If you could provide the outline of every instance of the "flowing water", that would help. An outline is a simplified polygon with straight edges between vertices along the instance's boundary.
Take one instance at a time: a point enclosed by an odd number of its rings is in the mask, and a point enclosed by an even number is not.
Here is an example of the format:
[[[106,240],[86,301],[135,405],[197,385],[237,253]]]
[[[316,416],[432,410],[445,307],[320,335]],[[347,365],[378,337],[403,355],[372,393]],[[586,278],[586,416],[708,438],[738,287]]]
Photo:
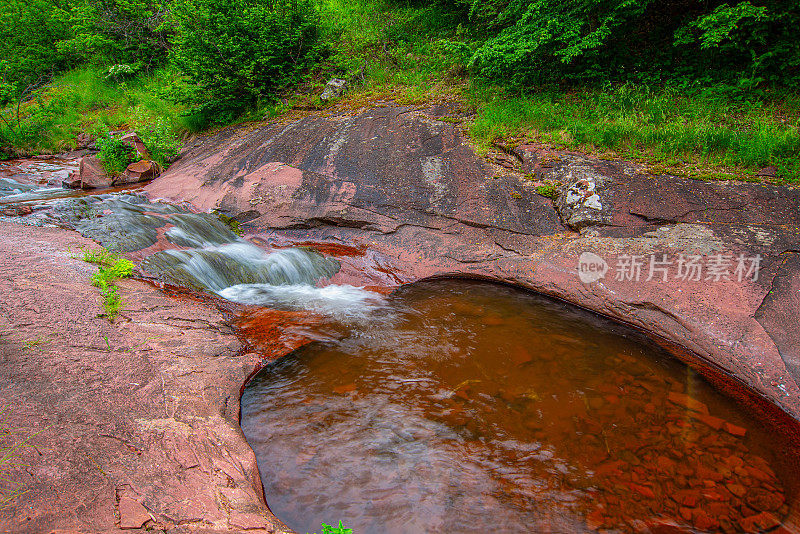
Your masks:
[[[760,425],[691,370],[634,331],[565,304],[506,287],[466,281],[441,281],[412,284],[393,295],[374,322],[364,322],[339,341],[311,344],[267,366],[247,385],[242,398],[242,428],[256,455],[270,510],[300,534],[342,520],[357,533],[576,532],[601,529],[616,532],[754,532],[775,528],[787,515],[786,492],[794,478],[787,466],[796,465],[796,458],[772,431]]]

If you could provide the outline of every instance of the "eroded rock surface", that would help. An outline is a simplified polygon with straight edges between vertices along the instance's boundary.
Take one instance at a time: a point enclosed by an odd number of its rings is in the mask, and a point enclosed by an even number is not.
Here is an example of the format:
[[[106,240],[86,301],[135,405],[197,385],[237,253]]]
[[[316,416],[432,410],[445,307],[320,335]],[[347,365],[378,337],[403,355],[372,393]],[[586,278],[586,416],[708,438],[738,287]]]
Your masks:
[[[800,244],[800,194],[796,189],[756,184],[710,183],[646,174],[638,165],[596,159],[527,145],[513,150],[520,172],[491,167],[468,147],[453,124],[437,119],[449,110],[386,107],[367,110],[355,115],[312,116],[293,123],[231,129],[198,139],[184,152],[182,160],[145,189],[151,197],[190,202],[199,210],[218,209],[246,224],[252,234],[268,243],[307,241],[345,244],[370,251],[358,261],[344,267],[334,280],[383,287],[439,275],[479,276],[531,288],[638,326],[683,346],[699,357],[708,375],[722,370],[796,418],[800,417],[800,395],[796,338],[792,320],[799,312],[796,294],[797,263],[786,259]],[[607,263],[604,277],[584,284],[578,275],[579,257],[589,251]],[[535,194],[538,180],[558,181],[574,197],[568,206]],[[693,256],[704,270],[687,272]]]
[[[128,280],[118,282],[125,309],[113,325],[101,316],[100,296],[88,279],[97,268],[74,257],[82,247],[97,247],[95,243],[66,230],[4,224],[0,228],[0,398],[2,425],[10,430],[2,444],[22,443],[18,454],[3,465],[3,495],[20,494],[0,510],[0,532],[28,533],[145,531],[192,532],[281,532],[286,529],[265,510],[255,459],[238,426],[240,386],[259,364],[259,357],[246,351],[217,309],[186,297],[171,297],[143,282]]]

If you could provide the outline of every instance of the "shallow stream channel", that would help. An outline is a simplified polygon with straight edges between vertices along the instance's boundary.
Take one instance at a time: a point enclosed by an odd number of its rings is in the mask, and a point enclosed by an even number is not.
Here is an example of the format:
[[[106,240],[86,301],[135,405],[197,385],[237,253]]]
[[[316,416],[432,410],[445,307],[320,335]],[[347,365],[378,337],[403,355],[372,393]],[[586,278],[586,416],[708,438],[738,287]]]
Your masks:
[[[273,312],[297,314],[286,331],[310,316],[316,319],[302,324],[303,341],[277,353],[291,353],[267,364],[242,391],[241,426],[257,457],[266,500],[273,513],[298,533],[318,531],[320,524],[342,521],[357,534],[438,532],[760,532],[776,530],[794,511],[798,458],[788,438],[715,389],[689,367],[640,332],[567,304],[516,288],[485,282],[447,279],[423,281],[403,286],[387,296],[358,287],[328,284],[341,265],[321,247],[279,248],[241,238],[216,217],[122,193],[52,200],[34,205],[26,223],[69,227],[135,260],[149,277],[234,303],[259,318],[243,329],[258,347],[259,329],[276,328]],[[12,194],[39,200],[35,188]]]

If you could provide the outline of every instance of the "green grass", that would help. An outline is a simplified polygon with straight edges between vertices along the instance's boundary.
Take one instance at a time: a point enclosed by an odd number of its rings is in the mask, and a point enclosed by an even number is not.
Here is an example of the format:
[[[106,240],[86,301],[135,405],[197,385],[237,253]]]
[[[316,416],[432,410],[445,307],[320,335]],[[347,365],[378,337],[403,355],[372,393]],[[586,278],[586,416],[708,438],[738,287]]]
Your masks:
[[[487,147],[496,138],[518,138],[566,148],[595,152],[610,151],[616,156],[662,163],[667,170],[683,167],[698,170],[697,175],[745,178],[751,177],[758,168],[773,165],[777,167],[779,181],[800,182],[800,99],[791,95],[765,102],[743,103],[723,98],[712,92],[687,95],[668,88],[653,91],[646,88],[626,85],[620,87],[569,92],[545,92],[522,96],[507,96],[496,88],[482,88],[469,95],[479,111],[470,132],[480,146]],[[732,168],[727,172],[720,171],[717,167]]]
[[[111,322],[122,309],[123,302],[118,293],[118,287],[113,283],[118,279],[131,276],[135,265],[128,260],[120,257],[104,248],[88,250],[84,252],[83,260],[98,265],[100,270],[91,277],[93,285],[99,288],[103,299],[105,315]]]
[[[184,108],[169,101],[163,88],[172,86],[175,75],[167,68],[124,81],[109,80],[99,69],[83,68],[60,75],[28,101],[20,104],[18,116],[16,105],[10,105],[0,111],[0,150],[4,146],[12,146],[16,155],[64,152],[75,148],[76,135],[85,132],[95,136],[104,134],[108,131],[134,129],[145,131],[166,130],[174,136],[182,134],[188,130],[190,125],[185,124],[181,115]]]

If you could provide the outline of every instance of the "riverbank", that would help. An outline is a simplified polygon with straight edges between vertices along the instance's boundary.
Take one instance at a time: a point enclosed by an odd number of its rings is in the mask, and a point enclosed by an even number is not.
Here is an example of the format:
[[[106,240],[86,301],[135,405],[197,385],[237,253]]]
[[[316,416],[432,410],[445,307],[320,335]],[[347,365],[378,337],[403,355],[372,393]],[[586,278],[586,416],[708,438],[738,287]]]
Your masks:
[[[125,308],[114,324],[103,318],[99,293],[89,280],[97,267],[82,261],[81,248],[97,248],[97,244],[71,231],[3,223],[0,227],[0,390],[4,447],[20,444],[16,453],[4,458],[2,466],[5,503],[0,510],[0,532],[27,533],[62,532],[105,532],[159,530],[174,532],[283,532],[287,530],[265,509],[255,458],[238,427],[240,387],[261,362],[259,355],[248,353],[218,309],[186,296],[169,295],[143,281],[118,280]]]

